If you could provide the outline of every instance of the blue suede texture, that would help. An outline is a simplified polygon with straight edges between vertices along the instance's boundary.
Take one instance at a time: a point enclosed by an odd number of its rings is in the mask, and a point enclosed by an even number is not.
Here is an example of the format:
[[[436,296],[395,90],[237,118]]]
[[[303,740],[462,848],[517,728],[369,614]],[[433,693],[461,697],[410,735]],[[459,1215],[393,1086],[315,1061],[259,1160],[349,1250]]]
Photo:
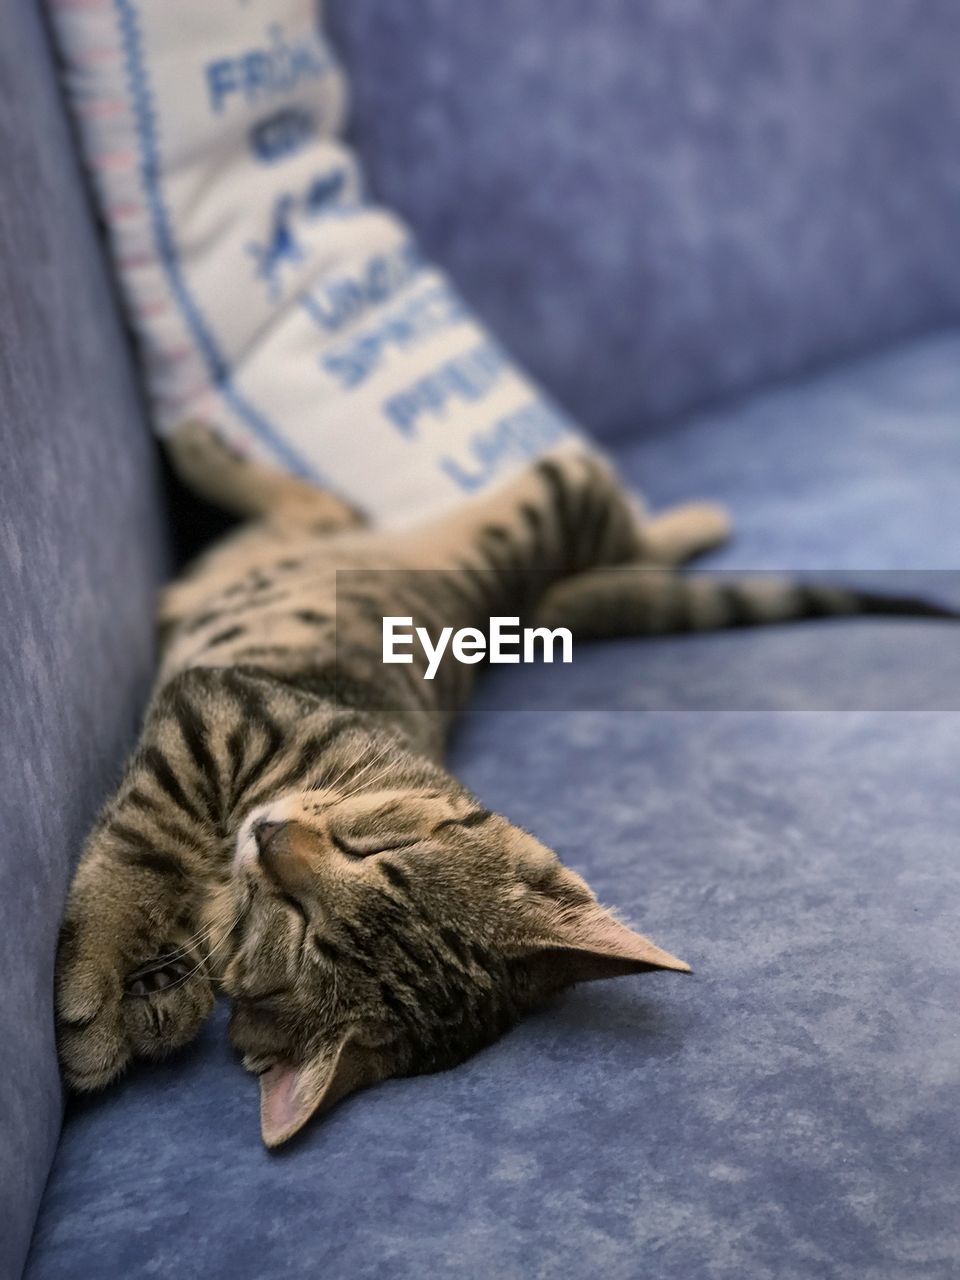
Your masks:
[[[960,1251],[957,1019],[960,799],[956,784],[960,715],[936,709],[957,697],[960,658],[948,624],[874,621],[813,624],[753,633],[583,647],[571,669],[548,671],[574,710],[535,710],[537,674],[502,670],[485,687],[454,741],[453,764],[484,800],[538,833],[635,924],[694,965],[694,977],[660,974],[590,986],[568,995],[461,1068],[440,1076],[392,1082],[349,1100],[280,1155],[260,1148],[255,1084],[230,1056],[222,1008],[196,1045],[163,1067],[139,1069],[101,1097],[71,1105],[38,1223],[27,1275],[33,1280],[88,1280],[92,1276],[276,1278],[321,1275],[411,1280],[424,1276],[635,1280],[954,1280]],[[742,537],[714,562],[730,567],[768,564],[949,569],[960,564],[960,333],[941,335],[625,447],[621,462],[658,503],[705,490],[742,513]],[[831,710],[798,714],[827,664],[851,696],[842,706],[885,706],[883,690],[900,690],[911,711]],[[739,645],[755,675],[754,709],[732,710],[728,658]],[[528,711],[499,711],[510,695]]]
[[[101,1098],[70,1106],[26,1268],[35,1280],[125,1276],[551,1277],[678,1280],[954,1280],[960,1259],[957,860],[960,653],[948,624],[850,622],[582,649],[572,669],[498,673],[456,737],[452,762],[486,800],[540,833],[636,923],[697,967],[694,979],[663,975],[594,986],[571,995],[453,1074],[387,1085],[348,1102],[285,1154],[269,1157],[258,1144],[255,1086],[229,1055],[222,1009],[197,1045],[163,1068],[139,1070]],[[627,476],[658,506],[700,494],[732,505],[739,536],[711,561],[718,567],[942,571],[902,581],[959,600],[960,540],[960,76],[960,8],[948,0],[593,0],[492,0],[472,6],[449,0],[328,0],[329,17],[355,84],[355,135],[377,191],[406,215],[504,341],[583,422],[613,442]],[[97,806],[115,780],[150,679],[153,592],[172,558],[154,455],[34,5],[7,5],[0,49],[0,582],[4,790],[0,890],[0,1280],[19,1276],[61,1124],[50,998],[56,930],[71,865]],[[679,415],[830,360],[833,370],[691,418]]]
[[[682,502],[694,493],[727,501],[735,515],[736,539],[710,564],[754,569],[947,570],[960,568],[960,475],[957,464],[960,441],[960,328],[925,337],[753,397],[727,410],[713,410],[687,421],[662,437],[633,446],[624,441],[621,457],[627,478],[657,507]]]
[[[951,0],[527,0],[404,0],[327,0],[332,30],[352,77],[356,135],[377,192],[412,221],[430,254],[444,264],[503,341],[587,427],[602,434],[629,432],[822,362],[960,320],[960,78],[956,73],[960,7]]]
[[[5,6],[0,53],[0,543],[0,612],[2,627],[0,768],[4,779],[0,816],[0,1278],[19,1276],[60,1126],[61,1098],[53,1035],[52,977],[55,942],[65,891],[80,844],[128,749],[149,683],[153,661],[153,591],[168,569],[167,538],[153,445],[144,427],[134,377],[60,103],[35,4]]]

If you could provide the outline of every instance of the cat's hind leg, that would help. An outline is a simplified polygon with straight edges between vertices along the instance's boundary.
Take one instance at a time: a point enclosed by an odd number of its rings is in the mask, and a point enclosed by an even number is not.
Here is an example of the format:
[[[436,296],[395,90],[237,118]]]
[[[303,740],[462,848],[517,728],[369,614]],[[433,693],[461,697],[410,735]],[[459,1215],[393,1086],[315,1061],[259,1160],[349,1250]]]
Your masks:
[[[716,630],[732,627],[762,626],[815,618],[864,616],[917,617],[956,620],[956,612],[923,598],[880,594],[841,586],[767,574],[693,574],[639,564],[589,570],[557,582],[543,595],[534,618],[539,626],[569,628],[578,639],[672,634]]]
[[[364,524],[363,516],[337,495],[290,473],[247,458],[235,450],[210,427],[195,419],[179,425],[166,439],[166,447],[175,471],[188,485],[210,501],[235,514],[250,517],[259,517],[320,532],[332,532]]]
[[[652,564],[670,567],[684,564],[696,557],[725,543],[731,535],[732,525],[729,513],[722,505],[704,501],[695,501],[678,505],[645,519],[641,527],[643,558]]]

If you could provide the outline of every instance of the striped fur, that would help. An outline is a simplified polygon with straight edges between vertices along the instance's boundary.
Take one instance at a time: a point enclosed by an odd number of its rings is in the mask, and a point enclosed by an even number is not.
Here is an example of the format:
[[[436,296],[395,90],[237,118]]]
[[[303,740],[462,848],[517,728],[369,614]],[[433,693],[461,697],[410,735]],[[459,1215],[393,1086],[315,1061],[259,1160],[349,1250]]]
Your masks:
[[[166,593],[161,612],[164,657],[139,746],[86,845],[70,892],[57,964],[58,1042],[66,1080],[78,1090],[104,1086],[135,1057],[159,1057],[193,1037],[209,1013],[218,987],[233,998],[232,1038],[261,1082],[263,1136],[273,1146],[347,1092],[391,1075],[440,1069],[460,1061],[554,991],[585,978],[685,966],[601,909],[586,884],[533,837],[486,810],[442,766],[449,719],[467,696],[475,668],[449,663],[432,683],[423,681],[423,664],[383,666],[380,628],[384,615],[411,616],[427,628],[481,626],[492,614],[517,614],[592,635],[697,629],[877,607],[866,598],[768,583],[728,585],[671,573],[668,569],[725,537],[726,518],[716,507],[695,504],[650,520],[598,456],[571,451],[543,462],[509,489],[431,526],[388,536],[369,529],[334,497],[230,455],[202,428],[189,427],[175,441],[177,463],[194,483],[255,520],[207,553]]]

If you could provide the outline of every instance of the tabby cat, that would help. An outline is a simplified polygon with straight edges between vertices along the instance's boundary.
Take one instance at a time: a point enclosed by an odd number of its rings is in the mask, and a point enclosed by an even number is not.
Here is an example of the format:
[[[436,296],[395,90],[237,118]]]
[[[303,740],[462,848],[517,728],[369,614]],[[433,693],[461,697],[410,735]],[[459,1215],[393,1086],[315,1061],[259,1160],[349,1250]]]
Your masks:
[[[262,1139],[275,1147],[347,1093],[388,1077],[441,1070],[462,1061],[556,991],[582,980],[687,966],[603,910],[586,883],[530,834],[485,808],[441,766],[449,718],[466,697],[475,667],[446,663],[432,682],[424,681],[424,660],[386,667],[381,660],[382,616],[413,616],[433,633],[442,625],[483,627],[491,615],[515,614],[582,635],[662,632],[868,610],[938,612],[919,605],[773,583],[742,585],[672,573],[673,567],[726,537],[727,518],[720,508],[696,503],[650,519],[596,454],[572,451],[542,462],[517,482],[434,525],[389,535],[370,529],[332,495],[229,454],[202,426],[179,432],[173,446],[180,472],[220,504],[257,518],[200,558],[166,593],[161,609],[162,665],[137,749],[86,844],[67,902],[58,955],[56,1001],[59,1051],[67,1083],[78,1090],[100,1089],[136,1057],[158,1058],[197,1035],[220,989],[232,999],[231,1039],[260,1083]]]

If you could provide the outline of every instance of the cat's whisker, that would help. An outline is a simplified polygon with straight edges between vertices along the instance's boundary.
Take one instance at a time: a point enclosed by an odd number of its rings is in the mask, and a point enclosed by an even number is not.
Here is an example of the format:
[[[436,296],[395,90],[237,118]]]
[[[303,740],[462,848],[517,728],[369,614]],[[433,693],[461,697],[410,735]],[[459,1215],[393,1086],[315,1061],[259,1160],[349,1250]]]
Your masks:
[[[197,932],[176,948],[155,958],[158,963],[168,963],[188,953],[196,946],[201,946],[214,933],[223,926],[225,920],[231,913],[232,904],[228,904],[219,917],[201,927]]]
[[[377,784],[389,775],[389,764],[371,778],[367,779],[363,787],[353,785],[362,777],[365,770],[351,780],[351,789],[338,795],[338,801],[342,802],[350,799],[359,794],[361,790],[368,790]]]
[[[337,803],[343,803],[352,799],[359,795],[363,790],[367,790],[373,787],[387,776],[388,770],[384,770],[383,772],[368,780],[367,785],[363,787],[357,787],[347,792],[341,793],[337,797]]]
[[[223,936],[211,949],[207,954],[195,967],[162,990],[168,991],[186,982],[201,970],[205,969],[214,955],[224,946],[239,924],[243,912],[238,912],[235,916],[232,923]],[[205,976],[210,976],[208,972]]]
[[[358,766],[363,762],[359,759],[355,759],[350,761],[344,766],[333,780],[325,785],[324,789],[335,791],[336,789],[352,771],[356,770]],[[386,744],[364,767],[364,770],[374,763],[379,762],[390,748],[390,744]]]
[[[159,966],[176,960],[192,952],[194,948],[201,945],[217,929],[219,922],[207,925],[182,944],[173,950],[154,957],[155,963]]]
[[[332,780],[328,780],[323,777],[312,786],[311,790],[330,790],[335,789],[351,769],[355,767],[356,761],[351,761],[344,765]]]
[[[342,803],[356,796],[362,788],[361,787],[352,785],[350,789],[334,792],[336,804]],[[371,786],[376,784],[384,774],[379,774],[368,780]],[[357,775],[357,779],[352,780],[354,783],[363,775]]]
[[[338,797],[341,801],[351,798],[358,793],[359,789],[356,785],[359,780],[365,776],[374,765],[379,763],[390,751],[393,744],[389,742],[382,750],[374,755],[354,776],[349,779],[349,785],[351,789]],[[355,764],[342,771],[335,785],[331,789],[343,781]],[[371,781],[376,781],[387,774],[386,768]],[[368,788],[372,782],[368,782]]]
[[[337,782],[337,786],[349,775],[354,774],[351,782],[388,756],[393,748],[393,744],[388,741],[365,763],[359,773],[354,772],[362,762],[359,758],[352,761],[342,770]]]
[[[194,959],[194,948],[200,948],[221,930],[225,928],[227,920],[232,913],[232,904],[227,904],[226,908],[214,919],[202,928],[179,948],[156,958],[159,968],[188,954]],[[218,947],[226,940],[237,926],[243,914],[243,908],[235,914]],[[170,986],[176,985],[196,971],[204,962],[202,958],[199,965]],[[208,955],[218,948],[214,947]]]

